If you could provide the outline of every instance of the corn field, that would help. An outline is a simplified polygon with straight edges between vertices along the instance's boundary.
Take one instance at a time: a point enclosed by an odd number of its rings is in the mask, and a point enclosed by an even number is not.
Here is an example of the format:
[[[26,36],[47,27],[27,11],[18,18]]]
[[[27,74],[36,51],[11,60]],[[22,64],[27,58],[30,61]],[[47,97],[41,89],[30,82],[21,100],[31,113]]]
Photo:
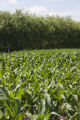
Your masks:
[[[30,51],[26,50],[17,52],[16,51],[9,53],[0,53],[0,120],[80,120],[80,50],[74,49],[73,50],[67,49],[62,49],[60,50],[57,49],[53,50],[34,50]]]

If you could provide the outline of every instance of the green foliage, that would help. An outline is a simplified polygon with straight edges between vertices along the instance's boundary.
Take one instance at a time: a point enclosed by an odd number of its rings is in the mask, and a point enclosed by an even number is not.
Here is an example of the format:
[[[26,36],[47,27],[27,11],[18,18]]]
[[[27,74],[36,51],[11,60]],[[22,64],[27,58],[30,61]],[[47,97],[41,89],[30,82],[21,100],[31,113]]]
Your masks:
[[[53,48],[79,48],[80,40],[80,22],[75,21],[70,18],[71,17],[66,17],[66,18],[55,16],[57,17],[52,16],[40,17],[38,17],[34,15],[28,14],[30,13],[25,13],[21,10],[16,10],[16,12],[11,14],[10,12],[0,12],[0,51],[6,51],[10,50],[10,51],[14,50],[27,49],[40,49],[44,48],[48,49]]]
[[[35,51],[37,50],[31,51],[24,51],[8,53],[4,53],[0,54],[0,119],[3,120],[56,120],[61,116],[65,116],[68,120],[80,120],[80,50],[68,50],[62,49],[64,50],[43,50]]]

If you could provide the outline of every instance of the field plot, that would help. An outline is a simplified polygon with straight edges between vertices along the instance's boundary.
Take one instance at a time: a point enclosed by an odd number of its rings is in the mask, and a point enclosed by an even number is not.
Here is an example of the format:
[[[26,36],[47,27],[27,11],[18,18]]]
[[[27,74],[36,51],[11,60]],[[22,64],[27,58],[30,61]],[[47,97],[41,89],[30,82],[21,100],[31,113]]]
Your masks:
[[[23,51],[8,53],[4,53],[0,54],[0,120],[63,120],[59,118],[61,117],[59,116],[65,116],[64,120],[80,120],[80,50],[75,49],[71,50],[66,49],[68,50],[62,49],[64,50],[42,50],[36,51],[38,50],[30,51]]]

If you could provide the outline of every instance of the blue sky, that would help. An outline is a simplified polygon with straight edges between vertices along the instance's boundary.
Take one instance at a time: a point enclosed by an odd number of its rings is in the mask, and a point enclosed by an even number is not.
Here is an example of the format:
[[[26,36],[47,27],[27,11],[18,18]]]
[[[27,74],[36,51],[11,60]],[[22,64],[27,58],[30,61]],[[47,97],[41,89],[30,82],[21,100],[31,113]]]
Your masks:
[[[24,9],[26,12],[27,10],[33,14],[42,15],[53,15],[57,16],[55,15],[64,16],[70,16],[74,19],[76,20],[80,20],[80,0],[0,0],[0,9],[1,11],[6,10],[13,12],[17,9]]]

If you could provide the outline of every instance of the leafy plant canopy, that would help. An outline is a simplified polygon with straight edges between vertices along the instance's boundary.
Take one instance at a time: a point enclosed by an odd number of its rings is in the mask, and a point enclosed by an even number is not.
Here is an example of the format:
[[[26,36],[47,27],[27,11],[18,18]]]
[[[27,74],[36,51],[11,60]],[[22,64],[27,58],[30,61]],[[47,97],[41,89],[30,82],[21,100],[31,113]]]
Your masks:
[[[66,120],[80,120],[80,50],[74,49],[73,50],[67,49],[60,50],[54,49],[56,50],[44,50],[22,51],[16,52],[16,51],[9,53],[4,53],[0,54],[0,119],[3,120],[59,120],[60,116],[64,116]]]

